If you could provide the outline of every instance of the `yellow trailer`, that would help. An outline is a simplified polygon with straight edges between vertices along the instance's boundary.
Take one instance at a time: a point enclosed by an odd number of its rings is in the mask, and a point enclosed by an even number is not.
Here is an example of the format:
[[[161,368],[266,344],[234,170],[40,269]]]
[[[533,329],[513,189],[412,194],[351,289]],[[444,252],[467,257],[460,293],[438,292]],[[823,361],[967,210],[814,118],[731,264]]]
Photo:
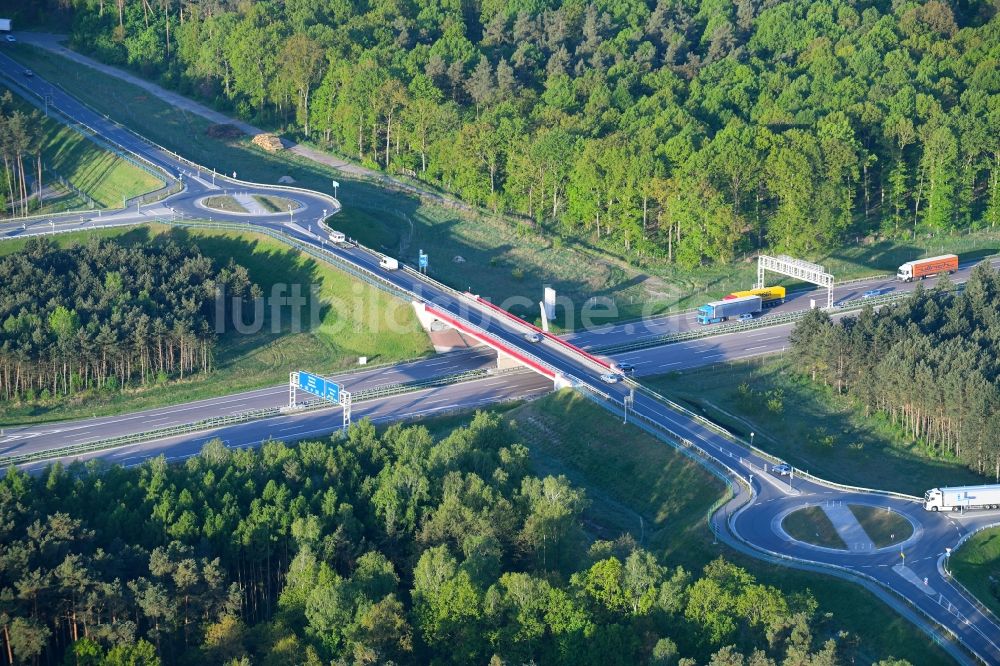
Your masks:
[[[747,290],[734,292],[726,296],[724,300],[744,297],[749,296],[760,296],[763,307],[769,307],[778,305],[784,302],[786,294],[786,288],[782,286],[772,286],[758,289]]]

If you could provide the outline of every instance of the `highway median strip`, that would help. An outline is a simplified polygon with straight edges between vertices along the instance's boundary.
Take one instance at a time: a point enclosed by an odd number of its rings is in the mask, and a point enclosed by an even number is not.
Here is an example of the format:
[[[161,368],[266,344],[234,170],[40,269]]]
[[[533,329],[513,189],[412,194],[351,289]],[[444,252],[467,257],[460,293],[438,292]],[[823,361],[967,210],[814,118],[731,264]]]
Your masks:
[[[630,342],[589,348],[592,353],[613,354],[641,350],[673,343],[770,327],[795,322],[807,314],[809,309],[766,316],[757,319],[720,326],[706,326],[696,329],[659,335]],[[899,292],[872,298],[858,298],[838,304],[833,312],[847,312],[860,310],[867,305],[878,306],[892,304],[909,296],[911,292]]]

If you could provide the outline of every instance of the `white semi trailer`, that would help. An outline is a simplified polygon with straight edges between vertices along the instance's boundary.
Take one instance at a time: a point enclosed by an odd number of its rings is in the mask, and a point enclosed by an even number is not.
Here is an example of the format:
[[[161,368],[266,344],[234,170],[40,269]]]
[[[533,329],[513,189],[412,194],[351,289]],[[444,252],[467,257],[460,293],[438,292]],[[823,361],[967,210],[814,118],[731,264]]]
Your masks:
[[[981,485],[979,486],[971,486],[936,488],[926,491],[924,497],[924,509],[930,511],[953,511],[969,509],[1000,509],[1000,485]]]

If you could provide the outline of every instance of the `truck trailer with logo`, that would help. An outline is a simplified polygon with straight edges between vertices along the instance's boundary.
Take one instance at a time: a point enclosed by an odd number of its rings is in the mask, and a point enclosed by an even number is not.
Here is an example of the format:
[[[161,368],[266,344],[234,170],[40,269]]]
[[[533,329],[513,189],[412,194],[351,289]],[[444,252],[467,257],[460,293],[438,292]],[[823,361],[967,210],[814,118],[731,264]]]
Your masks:
[[[922,279],[929,276],[956,272],[959,267],[958,255],[950,254],[907,262],[900,266],[897,273],[897,277],[900,281],[909,282],[915,279]]]
[[[934,488],[926,491],[924,497],[924,508],[928,511],[953,511],[973,509],[1000,509],[1000,484],[988,485]]]

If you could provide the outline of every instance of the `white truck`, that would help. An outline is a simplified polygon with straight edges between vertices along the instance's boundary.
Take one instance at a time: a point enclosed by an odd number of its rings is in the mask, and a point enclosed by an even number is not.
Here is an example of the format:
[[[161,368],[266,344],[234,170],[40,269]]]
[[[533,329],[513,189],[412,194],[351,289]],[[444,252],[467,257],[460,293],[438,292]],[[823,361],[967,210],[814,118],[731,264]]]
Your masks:
[[[399,267],[398,261],[394,258],[386,256],[383,256],[380,260],[380,267],[385,270],[397,270]]]
[[[969,509],[1000,509],[1000,485],[980,485],[978,486],[971,486],[936,488],[926,491],[924,497],[924,509],[928,511],[953,511]]]
[[[331,242],[338,244],[346,242],[346,236],[343,232],[331,230],[329,234]]]

